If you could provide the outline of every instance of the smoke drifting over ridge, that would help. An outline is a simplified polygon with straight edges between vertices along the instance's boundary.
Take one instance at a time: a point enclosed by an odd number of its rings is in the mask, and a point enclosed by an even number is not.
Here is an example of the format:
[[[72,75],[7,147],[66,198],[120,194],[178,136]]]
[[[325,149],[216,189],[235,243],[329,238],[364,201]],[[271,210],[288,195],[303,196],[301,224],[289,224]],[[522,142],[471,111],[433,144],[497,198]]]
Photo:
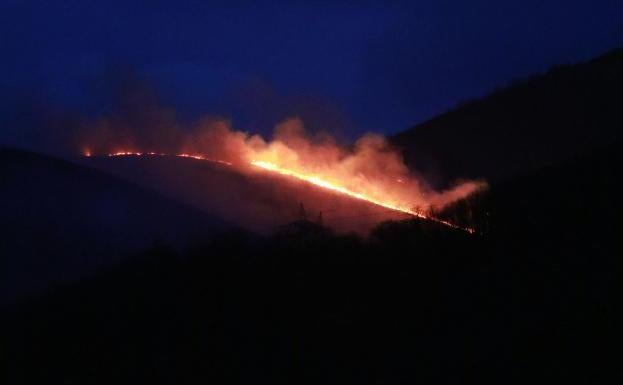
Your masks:
[[[59,155],[103,155],[119,152],[150,152],[172,154],[192,154],[231,163],[231,169],[242,174],[260,176],[258,164],[269,165],[271,169],[277,168],[334,186],[385,204],[405,212],[425,212],[431,209],[438,209],[451,202],[466,196],[485,185],[478,181],[464,181],[445,191],[435,191],[420,177],[405,166],[401,153],[392,147],[382,136],[367,133],[350,145],[345,145],[326,132],[318,131],[316,124],[309,133],[301,119],[294,117],[286,119],[276,125],[270,138],[237,130],[228,119],[208,116],[188,123],[179,121],[175,109],[163,106],[151,85],[131,76],[113,86],[109,105],[104,104],[96,117],[90,117],[53,108],[24,110],[23,116],[35,117],[31,129],[24,129],[37,141],[25,140],[26,147]],[[278,179],[272,179],[276,184],[270,199],[273,203],[285,199]],[[294,197],[294,201],[314,201],[302,192],[300,197]],[[219,190],[219,185],[209,185],[210,189]],[[245,191],[244,196],[252,196],[254,191]],[[14,122],[28,121],[16,116]],[[325,209],[327,205],[319,205],[318,209]],[[230,206],[236,202],[228,202],[225,206]],[[219,191],[211,191],[212,197]],[[326,127],[332,132],[334,127]]]
[[[151,111],[150,118],[137,129],[133,125],[111,118],[103,118],[82,129],[81,151],[88,154],[101,155],[118,152],[149,152],[179,154],[194,154],[230,163],[238,170],[244,172],[258,171],[251,165],[255,163],[269,164],[273,167],[288,170],[326,182],[406,210],[426,211],[432,208],[438,209],[449,203],[466,196],[485,185],[481,182],[465,181],[446,191],[440,192],[433,191],[425,182],[417,178],[405,165],[400,154],[382,136],[371,134],[364,135],[351,146],[342,146],[327,133],[308,134],[299,118],[287,118],[276,126],[271,140],[234,129],[228,120],[207,118],[201,120],[188,129],[183,129],[177,124],[171,111],[164,110],[159,112]],[[157,115],[161,119],[152,119]]]

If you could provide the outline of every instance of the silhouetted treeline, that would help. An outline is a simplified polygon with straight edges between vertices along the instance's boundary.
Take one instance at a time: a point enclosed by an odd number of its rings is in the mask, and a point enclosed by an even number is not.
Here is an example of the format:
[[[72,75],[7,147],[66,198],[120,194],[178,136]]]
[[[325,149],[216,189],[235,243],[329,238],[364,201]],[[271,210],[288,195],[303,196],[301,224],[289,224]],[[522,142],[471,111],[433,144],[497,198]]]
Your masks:
[[[617,230],[623,229],[621,222],[622,206],[620,181],[623,174],[620,166],[623,162],[621,151],[623,142],[615,142],[578,155],[563,164],[556,165],[525,173],[511,180],[497,181],[492,183],[485,189],[434,212],[434,216],[448,220],[459,225],[476,229],[479,234],[492,239],[511,237],[515,234],[524,234],[529,240],[535,237],[544,238],[574,237],[592,242],[602,238],[616,239],[615,235]]]

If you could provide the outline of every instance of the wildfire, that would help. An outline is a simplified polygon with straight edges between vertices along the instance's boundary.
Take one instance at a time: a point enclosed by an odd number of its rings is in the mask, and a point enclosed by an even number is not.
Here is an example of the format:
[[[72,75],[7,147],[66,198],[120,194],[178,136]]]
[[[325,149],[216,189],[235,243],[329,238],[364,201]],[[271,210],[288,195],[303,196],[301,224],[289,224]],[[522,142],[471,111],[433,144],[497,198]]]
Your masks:
[[[155,152],[135,152],[121,151],[107,154],[108,157],[134,156],[173,156],[183,158],[192,158],[192,159],[208,161],[225,165],[232,166],[233,164],[229,162],[222,160],[210,158],[199,154],[189,154],[185,153],[175,154],[170,154]],[[89,157],[90,155],[84,155]]]
[[[358,192],[352,190],[338,183],[329,181],[321,175],[311,173],[307,173],[279,166],[271,162],[256,160],[251,160],[250,164],[255,167],[284,176],[290,177],[307,182],[319,187],[329,190],[388,209],[410,215],[419,218],[428,220],[445,225],[449,227],[467,232],[471,234],[475,233],[474,229],[467,227],[463,227],[444,220],[432,217],[410,207],[406,205],[397,203],[390,201],[386,201]],[[233,166],[233,163],[218,159],[210,158],[200,154],[190,154],[186,153],[172,154],[153,152],[142,152],[120,151],[106,155],[110,157],[133,156],[173,156],[183,158],[188,158],[222,164],[228,166]]]
[[[425,215],[408,207],[394,204],[378,200],[366,195],[352,191],[337,184],[325,180],[320,176],[311,174],[307,174],[279,167],[273,163],[261,161],[252,161],[251,164],[262,169],[308,182],[320,187],[341,193],[353,198],[365,201],[387,209],[397,211],[420,218],[429,220],[457,229],[473,234],[475,230],[471,228],[458,226],[447,221]]]
[[[427,217],[406,207],[391,204],[374,199],[363,194],[358,193],[338,185],[325,180],[320,176],[311,174],[306,174],[283,168],[280,167],[273,163],[262,161],[252,161],[251,164],[260,168],[283,175],[292,177],[309,182],[315,185],[341,193],[357,199],[363,200],[388,209],[398,211],[425,219]]]

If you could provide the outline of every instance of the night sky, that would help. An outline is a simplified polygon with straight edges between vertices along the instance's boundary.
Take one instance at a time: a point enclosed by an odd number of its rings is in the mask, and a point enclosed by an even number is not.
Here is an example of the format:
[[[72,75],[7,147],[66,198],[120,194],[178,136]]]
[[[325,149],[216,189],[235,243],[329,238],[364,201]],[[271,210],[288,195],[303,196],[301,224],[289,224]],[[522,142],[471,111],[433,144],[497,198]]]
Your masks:
[[[620,0],[512,1],[475,0],[471,1],[349,2],[267,2],[149,1],[48,1],[6,0],[0,2],[0,100],[2,104],[0,122],[13,121],[6,116],[14,113],[14,99],[25,98],[86,114],[99,114],[108,108],[104,89],[129,72],[151,84],[165,104],[175,107],[180,119],[190,120],[206,114],[231,117],[235,128],[265,133],[280,119],[298,114],[313,128],[324,128],[350,138],[369,130],[389,134],[408,128],[470,98],[480,96],[515,79],[548,69],[551,65],[585,60],[623,44],[623,6]],[[16,129],[8,130],[0,126],[0,140],[11,142]]]

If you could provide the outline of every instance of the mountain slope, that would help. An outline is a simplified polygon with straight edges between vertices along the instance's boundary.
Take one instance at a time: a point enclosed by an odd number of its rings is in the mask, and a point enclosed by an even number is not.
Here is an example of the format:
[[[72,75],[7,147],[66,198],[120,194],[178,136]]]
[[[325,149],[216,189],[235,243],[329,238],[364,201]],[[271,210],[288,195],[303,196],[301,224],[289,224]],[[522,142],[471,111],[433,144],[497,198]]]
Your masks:
[[[276,236],[248,242],[243,238],[219,239],[182,260],[158,249],[83,282],[10,307],[0,337],[5,339],[10,365],[8,383],[151,383],[304,384],[433,383],[526,384],[536,377],[547,383],[610,383],[621,375],[619,357],[610,353],[620,347],[623,310],[620,299],[621,211],[619,180],[621,155],[616,146],[492,186],[487,208],[491,213],[491,227],[484,237],[436,229],[421,221],[392,222],[379,227],[370,240],[362,241],[348,237],[326,237],[309,242],[305,237],[286,242]]]
[[[302,202],[308,220],[318,221],[321,211],[323,223],[339,232],[357,232],[364,234],[376,224],[387,219],[405,219],[405,214],[390,210],[294,179],[258,170],[243,172],[235,168],[207,161],[174,157],[91,157],[81,160],[89,165],[156,191],[257,233],[270,234],[278,227],[301,218],[300,206]]]
[[[448,112],[393,137],[392,141],[403,150],[407,163],[421,172],[438,185],[446,184],[457,178],[484,178],[491,180],[512,176],[525,171],[562,161],[576,154],[620,139],[623,120],[621,109],[621,90],[623,86],[623,49],[618,49],[586,63],[556,67],[545,74],[522,81],[479,100],[468,102]]]
[[[1,256],[0,301],[60,282],[70,281],[98,267],[115,263],[130,254],[146,248],[155,243],[162,243],[174,248],[184,247],[193,240],[203,239],[219,229],[228,226],[223,222],[209,218],[200,212],[147,190],[139,188],[107,174],[55,158],[17,150],[0,149],[0,212]]]

